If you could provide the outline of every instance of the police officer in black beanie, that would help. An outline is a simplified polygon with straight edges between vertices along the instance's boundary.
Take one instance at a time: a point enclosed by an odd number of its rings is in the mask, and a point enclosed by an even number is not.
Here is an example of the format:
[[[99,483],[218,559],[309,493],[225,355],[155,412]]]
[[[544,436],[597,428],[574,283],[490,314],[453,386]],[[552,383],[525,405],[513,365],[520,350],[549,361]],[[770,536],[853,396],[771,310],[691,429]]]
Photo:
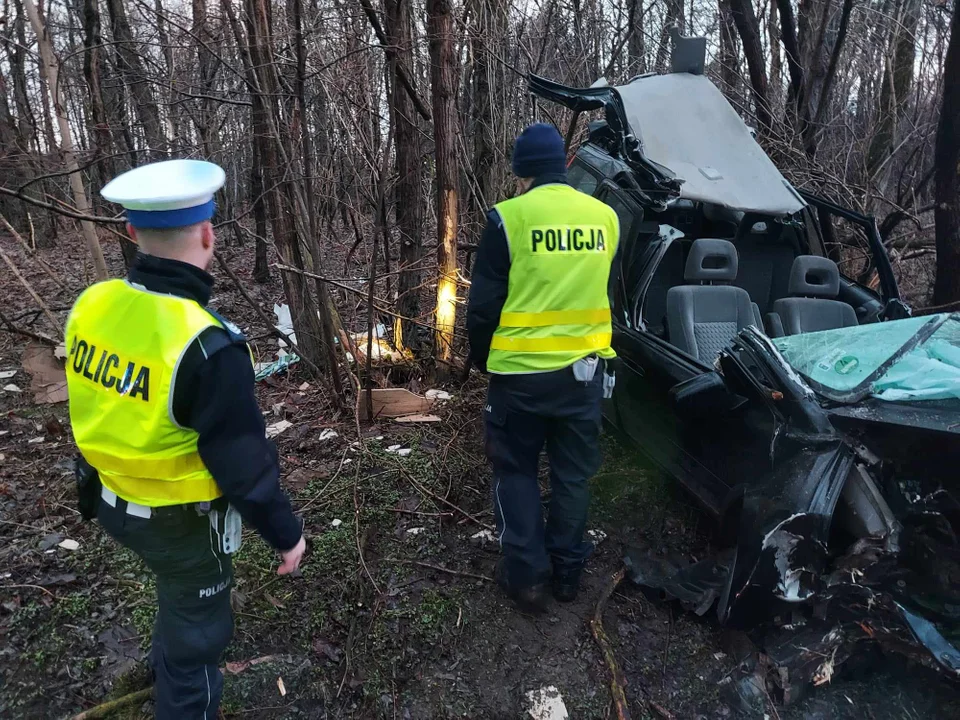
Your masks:
[[[534,124],[516,138],[512,169],[518,180],[519,196],[496,205],[489,213],[474,267],[467,317],[472,362],[491,375],[485,414],[486,448],[494,473],[493,502],[502,557],[496,571],[498,584],[524,611],[537,612],[545,610],[548,581],[557,600],[570,601],[576,597],[583,568],[593,546],[583,540],[589,499],[588,482],[599,466],[600,404],[606,388],[612,390],[611,314],[607,288],[619,237],[619,218],[609,206],[566,185],[566,153],[561,136],[551,124]],[[546,522],[543,515],[538,480],[539,456],[545,447],[549,459],[551,494]]]

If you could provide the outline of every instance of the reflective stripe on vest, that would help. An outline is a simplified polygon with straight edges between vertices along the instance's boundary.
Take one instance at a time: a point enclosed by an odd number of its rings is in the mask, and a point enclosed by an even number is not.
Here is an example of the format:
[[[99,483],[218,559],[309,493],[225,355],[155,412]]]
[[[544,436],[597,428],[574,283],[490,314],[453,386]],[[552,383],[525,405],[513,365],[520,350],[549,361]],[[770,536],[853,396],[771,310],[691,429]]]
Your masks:
[[[540,186],[496,206],[510,249],[510,267],[507,299],[502,310],[498,327],[492,339],[487,365],[491,373],[506,374],[546,372],[563,368],[588,355],[594,354],[607,358],[616,357],[611,347],[611,315],[607,291],[610,269],[619,240],[619,222],[614,210],[605,204],[566,185],[557,184]]]
[[[197,451],[198,433],[177,424],[172,412],[173,383],[178,365],[187,348],[205,330],[222,324],[195,301],[170,295],[150,292],[121,280],[111,280],[91,286],[79,297],[68,318],[66,336],[68,355],[66,370],[72,428],[77,445],[88,462],[97,469],[105,486],[127,501],[154,507],[212,500],[222,494]]]

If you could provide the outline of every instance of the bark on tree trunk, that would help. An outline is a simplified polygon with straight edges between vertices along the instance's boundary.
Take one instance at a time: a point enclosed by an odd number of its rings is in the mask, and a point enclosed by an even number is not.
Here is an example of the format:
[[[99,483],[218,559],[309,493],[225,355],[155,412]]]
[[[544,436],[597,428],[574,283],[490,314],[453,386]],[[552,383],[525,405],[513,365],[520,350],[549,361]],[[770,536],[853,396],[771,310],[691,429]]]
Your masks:
[[[628,41],[628,75],[632,76],[644,73],[646,67],[645,56],[644,13],[643,0],[629,0],[628,15],[628,28],[633,30]]]
[[[263,108],[263,112],[258,114],[258,126],[254,133],[262,154],[264,182],[268,189],[266,195],[275,242],[282,261],[296,268],[304,269],[304,260],[295,219],[297,210],[288,164],[280,134],[280,94],[275,64],[271,55],[270,0],[245,0],[252,65],[255,71],[257,86],[253,93]],[[323,333],[316,304],[307,278],[297,273],[285,272],[282,276],[284,292],[291,310],[291,316],[298,344],[309,361],[319,368],[325,365]]]
[[[390,111],[395,143],[397,182],[395,188],[395,218],[400,241],[397,310],[399,315],[409,318],[418,318],[420,311],[420,301],[423,207],[423,174],[420,147],[420,136],[414,104],[400,78],[403,71],[412,78],[413,56],[411,0],[384,0],[385,31],[388,41],[386,56],[390,65],[391,81]],[[417,328],[413,323],[397,318],[394,336],[397,344],[414,350],[418,349]]]
[[[944,81],[943,97],[935,147],[935,170],[936,276],[933,301],[936,306],[960,301],[960,84],[956,80],[960,75],[960,12],[955,11],[953,15],[943,77],[952,81]]]
[[[161,159],[166,155],[167,142],[162,130],[159,113],[148,79],[143,67],[125,10],[124,0],[106,0],[111,22],[111,31],[116,44],[119,69],[134,99],[135,108],[142,126],[146,143],[152,159]]]
[[[438,241],[438,267],[437,298],[435,312],[435,357],[438,362],[438,371],[442,374],[450,372],[453,356],[453,335],[456,318],[457,288],[457,256],[458,190],[457,145],[458,121],[456,105],[456,66],[453,37],[453,14],[450,0],[427,0],[427,24],[430,52],[436,168]]]
[[[768,102],[768,85],[764,55],[760,39],[759,24],[753,8],[752,0],[730,0],[733,18],[740,36],[749,72],[756,117],[762,133],[769,133],[771,126],[771,115]]]
[[[114,151],[109,119],[103,99],[101,77],[103,60],[102,56],[101,17],[97,0],[84,0],[83,11],[85,52],[84,57],[84,73],[90,96],[90,134],[93,140],[94,157],[98,158],[99,184],[103,185],[116,175],[116,167],[112,157]],[[126,268],[131,267],[137,254],[136,244],[125,238],[120,238],[120,245]]]
[[[77,162],[73,153],[73,145],[71,129],[60,93],[58,64],[53,52],[50,37],[40,17],[33,0],[23,0],[23,4],[37,37],[39,51],[41,57],[40,72],[52,94],[51,100],[59,125],[61,140],[60,146],[64,164],[68,172],[74,200],[78,212],[85,214],[92,214]],[[96,278],[101,281],[108,278],[108,272],[94,225],[89,221],[80,221],[82,231],[92,259]]]
[[[739,45],[736,24],[734,23],[730,0],[718,0],[719,16],[720,48],[719,61],[721,66],[720,75],[724,88],[728,93],[735,94],[739,86]]]

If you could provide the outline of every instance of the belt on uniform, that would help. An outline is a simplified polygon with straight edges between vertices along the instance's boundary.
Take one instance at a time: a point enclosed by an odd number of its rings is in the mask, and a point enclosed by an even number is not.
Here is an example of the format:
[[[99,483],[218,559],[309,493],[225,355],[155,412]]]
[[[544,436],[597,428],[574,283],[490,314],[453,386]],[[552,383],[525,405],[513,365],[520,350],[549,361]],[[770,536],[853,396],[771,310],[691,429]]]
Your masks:
[[[117,508],[132,516],[148,519],[153,515],[153,508],[128,501],[120,497],[105,486],[101,486],[101,496],[102,500],[112,507]]]

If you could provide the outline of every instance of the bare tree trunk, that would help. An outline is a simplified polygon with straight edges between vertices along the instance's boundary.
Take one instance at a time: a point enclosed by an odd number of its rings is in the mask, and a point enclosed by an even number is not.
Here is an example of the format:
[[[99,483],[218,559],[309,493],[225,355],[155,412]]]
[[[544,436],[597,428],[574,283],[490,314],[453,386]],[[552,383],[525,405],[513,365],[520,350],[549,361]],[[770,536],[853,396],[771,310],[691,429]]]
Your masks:
[[[116,46],[119,69],[132,96],[138,117],[142,125],[145,139],[152,159],[160,159],[166,155],[167,142],[162,130],[159,113],[147,75],[144,70],[127,17],[124,0],[106,0],[107,7],[111,22],[111,30]]]
[[[438,266],[437,299],[435,311],[435,354],[441,375],[450,371],[453,357],[453,335],[456,318],[457,288],[457,261],[458,183],[459,177],[456,148],[458,131],[458,119],[456,105],[456,60],[454,54],[452,6],[450,0],[427,0],[427,25],[430,52],[436,167],[438,241]]]
[[[207,17],[207,0],[192,0],[193,34],[196,39],[201,92],[205,97],[199,100],[199,110],[196,125],[205,158],[212,158],[220,143],[215,136],[215,109],[212,98],[213,94],[217,67],[217,60],[208,48],[213,46],[215,41],[209,27]]]
[[[76,208],[81,214],[90,214],[90,207],[77,162],[74,156],[72,136],[65,105],[60,95],[58,64],[54,55],[50,38],[43,24],[33,0],[21,0],[36,34],[41,58],[40,67],[41,76],[45,79],[49,90],[52,94],[51,99],[59,125],[61,140],[60,145],[65,167],[70,174],[70,182]],[[92,258],[95,274],[98,280],[103,280],[109,276],[94,225],[89,221],[80,221],[83,234]]]
[[[806,103],[804,96],[805,79],[798,37],[798,31],[791,0],[776,0],[779,12],[781,31],[780,36],[784,46],[790,83],[788,97],[791,102],[796,119],[802,117],[805,111]]]
[[[868,171],[871,176],[876,175],[893,151],[897,141],[898,120],[907,102],[913,81],[916,52],[916,37],[922,5],[921,0],[902,0],[898,5],[896,18],[891,35],[889,51],[886,53],[878,109],[878,124],[868,150]]]
[[[251,168],[250,199],[252,204],[255,226],[255,263],[253,273],[254,280],[259,283],[270,282],[270,271],[268,262],[267,231],[267,212],[266,208],[262,151],[262,143],[258,138],[260,134],[267,132],[264,103],[262,96],[258,91],[258,82],[249,47],[249,36],[245,36],[236,14],[231,0],[221,0],[221,6],[231,27],[245,73],[246,82],[251,98],[250,127],[254,137],[251,146],[252,163]],[[252,27],[249,15],[247,19],[248,28]]]
[[[725,90],[732,94],[738,90],[739,84],[739,45],[736,24],[734,23],[730,0],[718,0],[719,17],[720,47],[719,61],[720,65],[720,76]]]
[[[730,0],[734,21],[740,36],[749,71],[756,116],[761,132],[769,133],[772,123],[768,97],[768,85],[764,55],[760,39],[759,23],[753,8],[752,0]]]
[[[632,76],[645,72],[646,65],[645,58],[644,13],[643,0],[629,0],[628,13],[628,31],[633,30],[628,41],[628,75]]]
[[[106,183],[116,175],[116,168],[113,159],[113,144],[110,126],[102,94],[102,52],[101,21],[98,0],[84,0],[83,9],[85,51],[84,56],[84,73],[90,96],[91,135],[94,148],[94,157],[98,159],[100,185]],[[120,238],[120,245],[125,264],[128,268],[132,265],[137,254],[137,246],[126,238]]]
[[[395,193],[395,215],[400,244],[397,308],[398,315],[410,318],[418,318],[420,311],[420,299],[423,209],[423,177],[418,122],[414,105],[400,78],[403,71],[412,78],[413,58],[411,0],[384,0],[385,31],[388,39],[386,50],[391,76],[390,114],[394,130],[397,178]],[[397,344],[414,350],[418,347],[416,326],[398,317],[394,334]]]
[[[960,83],[956,82],[960,75],[960,12],[955,11],[952,18],[949,43],[944,68],[943,98],[936,140],[934,163],[935,167],[936,276],[933,301],[936,306],[960,301]]]

